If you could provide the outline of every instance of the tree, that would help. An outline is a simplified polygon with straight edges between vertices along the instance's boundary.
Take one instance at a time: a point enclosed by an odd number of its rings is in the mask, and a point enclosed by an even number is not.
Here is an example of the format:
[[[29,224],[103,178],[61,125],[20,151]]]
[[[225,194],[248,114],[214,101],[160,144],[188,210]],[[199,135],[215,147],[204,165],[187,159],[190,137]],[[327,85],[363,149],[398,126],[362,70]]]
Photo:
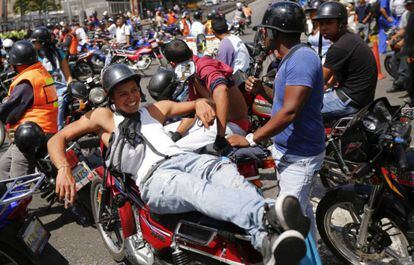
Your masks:
[[[46,12],[58,10],[61,8],[60,3],[55,3],[55,1],[51,0],[18,0],[14,3],[13,10],[16,13],[20,13],[21,17],[29,12],[38,11],[40,15],[41,13]]]

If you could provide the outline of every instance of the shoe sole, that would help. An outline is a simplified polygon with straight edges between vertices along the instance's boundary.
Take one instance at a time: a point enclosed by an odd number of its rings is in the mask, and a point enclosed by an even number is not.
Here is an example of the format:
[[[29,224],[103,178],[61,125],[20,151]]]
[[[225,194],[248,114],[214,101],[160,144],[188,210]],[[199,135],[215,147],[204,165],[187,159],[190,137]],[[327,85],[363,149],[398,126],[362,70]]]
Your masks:
[[[305,256],[306,252],[306,244],[303,236],[297,231],[290,230],[284,232],[275,240],[271,246],[271,248],[273,255],[271,259],[267,261],[264,265],[292,265],[296,264]]]
[[[285,232],[286,231],[291,230],[295,230],[300,232],[305,239],[309,233],[310,227],[310,219],[303,214],[299,201],[297,198],[291,195],[280,195],[276,200],[275,206],[275,210],[279,223]]]

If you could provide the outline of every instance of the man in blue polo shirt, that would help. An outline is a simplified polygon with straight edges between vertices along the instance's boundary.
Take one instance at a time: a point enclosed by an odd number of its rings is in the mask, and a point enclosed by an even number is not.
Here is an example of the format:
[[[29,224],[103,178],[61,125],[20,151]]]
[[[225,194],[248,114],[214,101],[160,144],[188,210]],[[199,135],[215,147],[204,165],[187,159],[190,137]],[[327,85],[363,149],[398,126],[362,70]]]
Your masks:
[[[323,162],[325,151],[325,136],[321,111],[323,103],[323,76],[321,63],[317,54],[310,48],[300,42],[300,35],[304,31],[305,19],[304,13],[300,6],[292,2],[277,2],[270,6],[264,16],[261,27],[265,30],[265,45],[272,50],[276,49],[283,58],[276,76],[274,87],[275,93],[272,112],[272,117],[267,123],[252,134],[242,137],[237,135],[228,137],[229,142],[234,146],[252,146],[265,139],[273,137],[275,158],[279,175],[280,194],[288,194],[296,196],[299,200],[304,211],[313,223],[311,230],[315,236],[316,229],[310,199],[311,188],[315,177]],[[258,79],[251,77],[246,81],[246,89],[253,92],[263,88]]]

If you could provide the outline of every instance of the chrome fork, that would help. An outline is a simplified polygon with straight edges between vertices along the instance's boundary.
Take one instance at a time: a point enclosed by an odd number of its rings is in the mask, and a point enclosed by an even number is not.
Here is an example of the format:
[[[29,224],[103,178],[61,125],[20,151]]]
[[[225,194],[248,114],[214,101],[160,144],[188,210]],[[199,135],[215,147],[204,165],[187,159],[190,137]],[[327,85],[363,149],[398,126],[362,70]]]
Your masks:
[[[371,218],[374,212],[375,208],[376,197],[377,197],[381,190],[381,185],[375,185],[374,187],[373,185],[373,190],[371,193],[368,204],[364,205],[364,212],[362,217],[358,235],[357,238],[357,247],[360,248],[366,245],[366,243],[368,236],[368,230],[369,226],[371,223]]]

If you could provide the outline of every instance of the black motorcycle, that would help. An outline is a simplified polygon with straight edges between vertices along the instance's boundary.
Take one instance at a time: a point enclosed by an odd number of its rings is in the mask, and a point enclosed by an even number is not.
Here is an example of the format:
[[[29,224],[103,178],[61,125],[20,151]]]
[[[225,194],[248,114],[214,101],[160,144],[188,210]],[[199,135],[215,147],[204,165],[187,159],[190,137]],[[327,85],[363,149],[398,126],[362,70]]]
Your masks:
[[[333,126],[326,127],[326,124],[331,121],[325,121],[325,129],[327,134],[326,145],[326,155],[321,169],[319,173],[320,179],[324,187],[331,189],[343,184],[365,183],[367,179],[362,179],[355,177],[359,169],[365,165],[369,158],[366,156],[360,157],[355,155],[354,149],[359,149],[361,145],[357,144],[348,146],[344,150],[343,142],[348,140],[349,136],[349,127],[354,119],[354,115],[353,116],[345,117],[332,121]],[[413,109],[406,104],[402,106],[392,106],[393,113],[392,120],[395,121],[401,121],[408,124],[414,119]],[[344,131],[348,131],[348,135],[342,136]],[[363,113],[367,110],[366,109],[359,111]]]
[[[351,184],[343,185],[328,191],[318,204],[316,215],[317,226],[321,237],[331,252],[346,264],[357,264],[374,262],[384,264],[398,264],[402,260],[409,259],[413,255],[414,237],[414,182],[410,171],[413,166],[407,163],[406,151],[411,141],[411,127],[409,123],[394,118],[400,114],[401,107],[392,107],[385,98],[380,98],[360,111],[351,121],[341,136],[340,147],[345,156],[360,164],[353,172],[354,178],[360,180],[361,184]]]

